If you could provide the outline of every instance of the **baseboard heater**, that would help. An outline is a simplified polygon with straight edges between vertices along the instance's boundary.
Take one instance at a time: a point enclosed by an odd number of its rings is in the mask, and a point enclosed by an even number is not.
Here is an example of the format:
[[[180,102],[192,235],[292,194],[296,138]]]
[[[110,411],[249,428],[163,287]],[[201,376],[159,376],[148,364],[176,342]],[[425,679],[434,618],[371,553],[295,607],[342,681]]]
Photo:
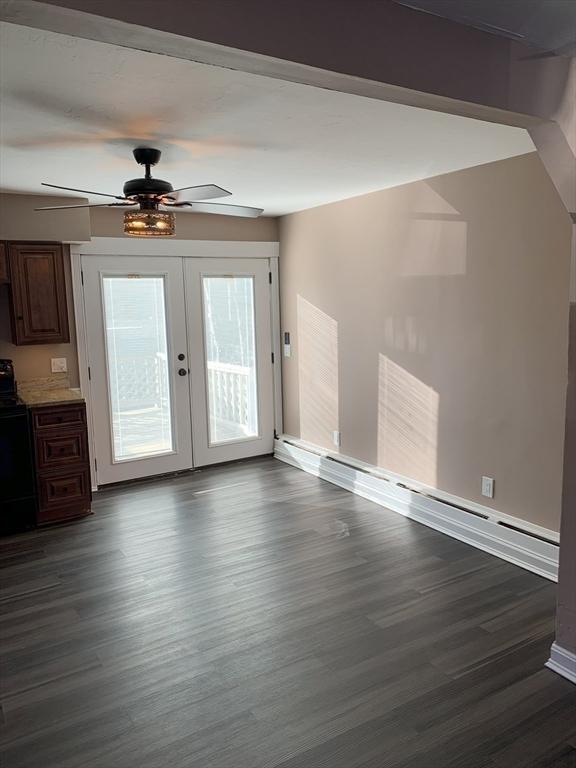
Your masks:
[[[407,479],[388,476],[376,467],[328,452],[292,437],[282,436],[275,440],[275,458],[327,481],[400,514],[553,581],[557,581],[559,544],[557,534],[535,525],[521,521],[488,508],[474,504],[472,509],[461,499],[443,498]]]

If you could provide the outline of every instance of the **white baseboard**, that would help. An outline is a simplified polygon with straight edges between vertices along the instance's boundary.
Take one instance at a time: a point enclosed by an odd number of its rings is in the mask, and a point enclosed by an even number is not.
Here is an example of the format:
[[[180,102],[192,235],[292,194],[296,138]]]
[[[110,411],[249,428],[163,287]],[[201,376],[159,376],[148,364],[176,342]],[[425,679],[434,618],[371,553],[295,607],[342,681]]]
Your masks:
[[[551,648],[551,655],[549,660],[546,664],[547,667],[572,682],[576,684],[576,654],[573,653],[563,648],[554,642]]]
[[[474,511],[468,511],[399,484],[393,481],[339,461],[337,456],[329,456],[277,438],[275,442],[275,455],[278,459],[400,514],[553,581],[557,581],[559,548],[556,543],[545,541],[529,532],[516,530],[500,523],[495,515],[483,516]],[[507,524],[510,518],[502,521]]]

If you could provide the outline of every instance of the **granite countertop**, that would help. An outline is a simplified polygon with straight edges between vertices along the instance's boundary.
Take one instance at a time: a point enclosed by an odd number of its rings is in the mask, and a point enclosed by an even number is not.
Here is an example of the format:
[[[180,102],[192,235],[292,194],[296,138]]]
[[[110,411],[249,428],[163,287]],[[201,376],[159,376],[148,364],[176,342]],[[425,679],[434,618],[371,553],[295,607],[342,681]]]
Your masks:
[[[52,405],[63,404],[71,402],[85,402],[79,389],[73,388],[46,389],[45,390],[39,389],[27,389],[18,393],[21,400],[27,405],[36,407],[46,405]]]
[[[34,407],[64,404],[72,402],[84,402],[80,389],[71,387],[67,374],[53,374],[52,376],[25,381],[18,384],[18,395],[23,402],[29,406]]]

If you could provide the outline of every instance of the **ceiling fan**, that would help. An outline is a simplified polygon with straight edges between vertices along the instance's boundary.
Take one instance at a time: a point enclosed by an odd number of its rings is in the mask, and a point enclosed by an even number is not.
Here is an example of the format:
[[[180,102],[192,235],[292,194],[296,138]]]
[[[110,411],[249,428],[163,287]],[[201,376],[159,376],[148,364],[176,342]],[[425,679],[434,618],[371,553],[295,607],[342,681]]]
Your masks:
[[[124,214],[124,231],[126,235],[139,237],[162,236],[170,236],[175,234],[175,218],[170,209],[187,209],[192,212],[216,214],[254,218],[262,214],[264,210],[259,208],[199,201],[210,200],[228,196],[232,193],[214,184],[193,186],[175,189],[166,181],[152,177],[150,169],[159,162],[161,154],[160,150],[148,147],[137,147],[132,151],[137,164],[145,166],[145,177],[127,181],[123,187],[123,195],[116,195],[44,183],[43,186],[111,198],[122,202],[117,202],[60,206],[46,206],[34,209],[38,211],[61,210],[100,207],[117,207],[127,209]],[[190,200],[178,201],[178,193],[189,189]]]

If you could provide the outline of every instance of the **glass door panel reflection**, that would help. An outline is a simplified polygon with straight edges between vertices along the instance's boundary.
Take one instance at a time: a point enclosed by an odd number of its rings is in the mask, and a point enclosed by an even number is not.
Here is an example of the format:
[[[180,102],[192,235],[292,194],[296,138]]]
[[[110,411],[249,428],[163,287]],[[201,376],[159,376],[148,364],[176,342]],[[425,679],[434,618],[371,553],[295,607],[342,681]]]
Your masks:
[[[209,444],[213,445],[253,438],[259,434],[258,411],[258,392],[255,329],[254,278],[250,276],[215,275],[202,277],[203,320],[206,361],[206,377],[207,385]]]
[[[104,324],[112,437],[112,455],[115,462],[146,458],[168,453],[174,450],[165,299],[165,280],[163,276],[153,277],[103,276]]]

